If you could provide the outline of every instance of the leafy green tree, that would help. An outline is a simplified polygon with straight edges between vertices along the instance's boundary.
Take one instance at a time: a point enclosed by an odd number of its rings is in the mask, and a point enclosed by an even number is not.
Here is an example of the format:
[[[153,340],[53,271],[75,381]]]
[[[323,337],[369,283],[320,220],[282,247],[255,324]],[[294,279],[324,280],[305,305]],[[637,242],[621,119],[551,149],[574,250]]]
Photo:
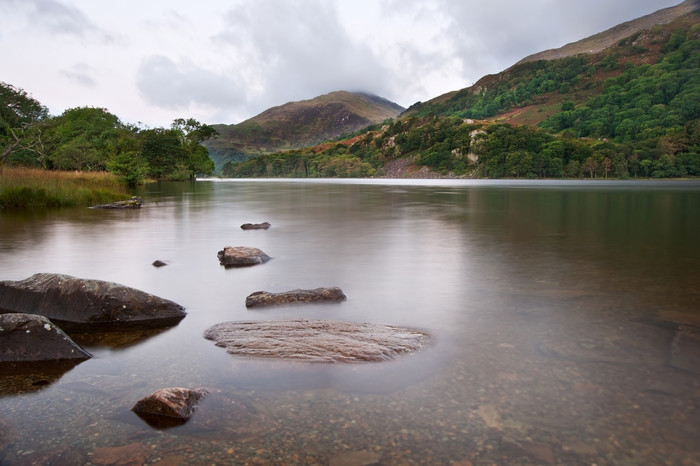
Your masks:
[[[198,174],[210,175],[214,170],[214,163],[209,157],[208,149],[200,144],[201,143],[217,136],[219,132],[210,125],[202,124],[193,118],[185,119],[180,118],[173,121],[171,127],[178,135],[185,153],[183,162],[190,178],[194,178]]]
[[[22,90],[4,82],[0,82],[0,167],[4,164],[13,152],[22,151],[32,151],[41,146],[42,133],[38,125],[48,117],[48,109]]]

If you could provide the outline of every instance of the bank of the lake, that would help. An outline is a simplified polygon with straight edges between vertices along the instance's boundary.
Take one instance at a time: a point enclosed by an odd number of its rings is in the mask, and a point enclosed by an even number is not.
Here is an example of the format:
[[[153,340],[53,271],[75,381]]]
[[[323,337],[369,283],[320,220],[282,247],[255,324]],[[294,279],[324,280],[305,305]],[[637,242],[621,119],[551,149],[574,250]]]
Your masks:
[[[126,185],[115,175],[104,172],[89,172],[44,170],[35,168],[17,167],[1,167],[0,172],[0,209],[10,209],[87,206],[110,203],[128,198],[130,196]]]

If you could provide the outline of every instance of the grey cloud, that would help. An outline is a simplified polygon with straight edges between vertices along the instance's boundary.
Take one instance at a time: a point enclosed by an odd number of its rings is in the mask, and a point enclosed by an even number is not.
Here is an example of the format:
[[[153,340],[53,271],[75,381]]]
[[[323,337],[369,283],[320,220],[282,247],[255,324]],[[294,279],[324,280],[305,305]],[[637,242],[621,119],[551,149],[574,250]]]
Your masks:
[[[360,90],[381,93],[390,88],[390,74],[379,58],[374,55],[369,47],[352,39],[340,22],[335,5],[331,2],[305,0],[301,1],[272,0],[263,2],[249,1],[228,12],[225,18],[225,30],[215,38],[220,43],[224,43],[233,55],[244,62],[246,68],[251,67],[257,70],[254,77],[256,86],[262,90],[261,101],[254,104],[261,109],[287,101],[313,97],[334,90]]]
[[[233,78],[200,67],[188,61],[177,63],[164,56],[151,56],[143,61],[139,67],[137,75],[137,86],[142,97],[151,104],[164,109],[183,109],[193,105],[205,106],[218,109],[239,105],[245,102],[245,96],[242,86],[238,86]]]
[[[11,14],[15,15],[22,14],[26,15],[32,27],[42,28],[52,34],[71,36],[83,39],[89,38],[96,38],[102,42],[108,43],[114,41],[114,37],[109,33],[100,29],[79,9],[69,3],[56,0],[0,0],[0,9],[6,14]]]
[[[79,63],[74,65],[70,68],[61,70],[61,74],[62,74],[71,80],[85,87],[95,87],[97,81],[90,75],[95,71],[88,65],[83,63]]]

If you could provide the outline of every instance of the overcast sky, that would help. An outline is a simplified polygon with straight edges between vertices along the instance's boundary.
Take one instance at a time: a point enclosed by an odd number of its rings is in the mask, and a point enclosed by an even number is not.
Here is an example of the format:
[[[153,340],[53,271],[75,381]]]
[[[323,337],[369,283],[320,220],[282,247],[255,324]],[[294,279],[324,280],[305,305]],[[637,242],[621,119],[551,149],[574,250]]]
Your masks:
[[[339,90],[362,91],[377,94],[405,107],[470,85],[486,74],[502,71],[527,55],[584,38],[621,23],[682,2],[675,0],[323,0],[0,0],[0,80],[25,90],[57,116],[68,108],[86,106],[106,108],[125,122],[168,127],[175,117],[194,118],[204,123],[238,123],[270,107]]]

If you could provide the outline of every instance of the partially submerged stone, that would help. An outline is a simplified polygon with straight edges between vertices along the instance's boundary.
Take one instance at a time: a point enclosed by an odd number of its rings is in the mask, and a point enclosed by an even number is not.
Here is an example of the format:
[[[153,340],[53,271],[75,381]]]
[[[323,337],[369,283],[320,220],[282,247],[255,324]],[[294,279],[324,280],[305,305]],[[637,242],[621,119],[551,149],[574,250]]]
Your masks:
[[[271,224],[268,222],[265,222],[261,223],[256,223],[258,224],[250,223],[245,223],[241,225],[241,229],[246,230],[255,230],[262,229],[266,230],[270,228]]]
[[[288,359],[312,362],[375,362],[391,360],[402,354],[416,351],[430,344],[431,338],[428,334],[418,330],[391,326],[373,324],[318,320],[286,320],[284,321],[237,321],[220,323],[211,327],[205,331],[204,336],[232,354],[256,357]]]
[[[7,312],[31,313],[45,316],[57,323],[65,330],[93,329],[154,328],[176,325],[186,314],[183,307],[169,300],[116,283],[90,279],[83,279],[61,274],[39,273],[20,281],[0,281],[0,313]]]
[[[161,260],[156,260],[151,264],[155,267],[162,267],[167,265],[167,263]]]
[[[239,247],[226,246],[223,250],[219,251],[217,254],[221,264],[226,267],[241,267],[250,266],[267,262],[271,259],[268,255],[258,248],[241,246]]]
[[[695,373],[700,375],[700,328],[682,325],[677,330],[671,344],[671,365],[675,368]]]
[[[91,208],[98,209],[140,209],[143,204],[143,199],[137,196],[134,196],[127,200],[112,202],[114,203],[96,205]]]
[[[148,423],[154,427],[163,428],[184,424],[192,415],[198,402],[208,393],[206,389],[189,389],[179,387],[160,389],[140,400],[131,409]]]
[[[273,293],[264,291],[258,291],[251,294],[247,297],[245,303],[246,307],[266,306],[273,305],[297,303],[332,302],[338,302],[346,300],[346,296],[339,287],[331,287],[329,288],[318,288],[309,290],[297,289],[289,291],[277,293]]]
[[[47,318],[39,315],[20,313],[9,313],[0,315],[0,367],[8,366],[20,370],[25,363],[56,362],[66,362],[77,363],[91,358],[91,355],[80,347],[67,335]],[[32,367],[36,367],[35,363]]]

